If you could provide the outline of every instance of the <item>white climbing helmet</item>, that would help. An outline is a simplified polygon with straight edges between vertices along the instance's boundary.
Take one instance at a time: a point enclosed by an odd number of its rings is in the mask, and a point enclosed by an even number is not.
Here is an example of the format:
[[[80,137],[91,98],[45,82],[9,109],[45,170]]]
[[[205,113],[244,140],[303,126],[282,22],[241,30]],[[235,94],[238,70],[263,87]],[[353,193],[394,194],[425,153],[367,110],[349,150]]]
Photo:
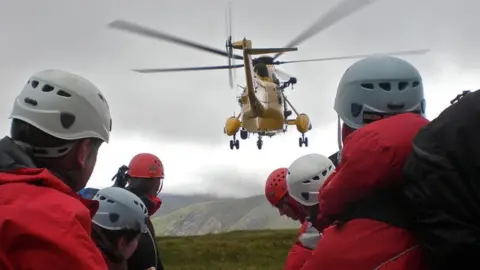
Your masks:
[[[139,197],[124,188],[116,187],[108,187],[98,191],[95,195],[93,199],[99,201],[99,208],[92,220],[97,225],[108,230],[125,230],[123,229],[138,231],[144,234],[148,230],[147,226],[148,212],[144,204]]]
[[[402,59],[386,55],[374,55],[358,61],[348,68],[341,79],[337,91],[335,99],[334,108],[341,120],[348,126],[354,129],[357,129],[383,115],[405,112],[415,112],[422,115],[425,115],[425,102],[422,78],[418,70],[410,63]]]
[[[319,154],[308,154],[299,158],[292,163],[288,169],[286,181],[287,183],[288,192],[293,199],[305,206],[312,206],[318,203],[318,194],[320,189],[330,174],[335,170],[335,166],[329,158]]]
[[[97,138],[108,143],[109,139],[109,135],[112,127],[112,122],[108,104],[104,96],[96,86],[86,79],[80,76],[63,71],[50,69],[39,72],[31,76],[24,88],[16,99],[11,113],[10,118],[22,120],[55,137],[66,140],[76,140],[86,138]]]

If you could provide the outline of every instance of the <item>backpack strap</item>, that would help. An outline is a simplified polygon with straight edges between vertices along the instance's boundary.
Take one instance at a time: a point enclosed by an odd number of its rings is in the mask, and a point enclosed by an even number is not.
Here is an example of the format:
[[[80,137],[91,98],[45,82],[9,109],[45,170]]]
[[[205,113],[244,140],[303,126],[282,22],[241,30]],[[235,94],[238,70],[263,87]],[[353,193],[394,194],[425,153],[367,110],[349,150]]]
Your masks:
[[[335,218],[337,226],[340,226],[349,221],[355,219],[360,219],[360,218],[376,220],[390,225],[396,227],[407,229],[411,228],[412,222],[413,220],[408,213],[407,209],[404,205],[401,196],[399,187],[394,189],[380,190],[371,196],[355,202],[348,206],[346,211]]]

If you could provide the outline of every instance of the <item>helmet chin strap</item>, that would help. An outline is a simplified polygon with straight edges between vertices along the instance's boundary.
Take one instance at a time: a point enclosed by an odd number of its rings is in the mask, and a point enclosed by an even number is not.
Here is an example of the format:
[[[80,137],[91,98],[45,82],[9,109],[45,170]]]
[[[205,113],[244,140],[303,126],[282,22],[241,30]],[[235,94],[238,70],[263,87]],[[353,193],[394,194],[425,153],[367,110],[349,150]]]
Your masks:
[[[74,148],[75,144],[75,142],[71,143],[58,147],[34,147],[29,144],[19,141],[14,141],[14,143],[24,150],[30,153],[36,158],[57,158],[61,157],[65,155]]]
[[[341,120],[339,115],[337,115],[337,136],[339,151],[341,151],[343,147],[342,140],[342,127]]]

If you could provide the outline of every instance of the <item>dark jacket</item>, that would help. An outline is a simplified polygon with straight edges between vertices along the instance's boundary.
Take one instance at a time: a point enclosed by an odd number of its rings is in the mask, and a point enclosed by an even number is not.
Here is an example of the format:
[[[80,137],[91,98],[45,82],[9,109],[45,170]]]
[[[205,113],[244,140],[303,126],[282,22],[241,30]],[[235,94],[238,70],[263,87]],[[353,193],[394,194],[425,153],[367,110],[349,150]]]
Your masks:
[[[155,236],[155,231],[152,223],[150,219],[148,221],[148,233],[142,235],[139,241],[138,246],[134,253],[127,261],[129,270],[144,270],[150,267],[154,267],[158,270],[164,270],[163,264],[160,258],[160,254],[156,243]],[[139,196],[147,207],[151,203],[147,198],[143,196]],[[134,194],[135,192],[133,189],[132,191]]]
[[[480,92],[476,91],[467,95],[459,101],[446,109],[434,120],[419,132],[414,141],[413,152],[404,168],[404,174],[407,181],[404,191],[411,209],[416,214],[415,232],[430,264],[431,269],[456,269],[465,264],[470,269],[480,269],[480,263],[478,259],[480,252]]]

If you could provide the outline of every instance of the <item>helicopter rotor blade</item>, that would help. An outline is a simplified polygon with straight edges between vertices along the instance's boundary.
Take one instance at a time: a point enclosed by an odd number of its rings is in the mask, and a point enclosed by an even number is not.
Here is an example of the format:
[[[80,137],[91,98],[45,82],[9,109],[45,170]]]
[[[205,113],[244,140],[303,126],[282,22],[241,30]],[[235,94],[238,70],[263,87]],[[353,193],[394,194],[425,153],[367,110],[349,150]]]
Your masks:
[[[328,12],[315,21],[311,26],[304,31],[284,47],[295,47],[306,40],[323,31],[330,27],[339,22],[343,19],[351,15],[365,7],[377,1],[378,0],[343,0]],[[276,59],[284,53],[277,53],[272,59]]]
[[[246,87],[241,85],[237,84],[237,87],[241,88],[242,90],[246,90]]]
[[[141,73],[157,73],[170,72],[187,71],[191,71],[212,70],[218,70],[236,68],[240,68],[244,66],[243,64],[241,65],[234,65],[230,66],[226,65],[222,66],[213,66],[193,67],[174,68],[154,69],[134,69],[133,71]]]
[[[120,30],[152,38],[171,42],[176,44],[198,49],[218,55],[228,57],[228,53],[215,48],[204,45],[165,33],[149,28],[140,25],[135,23],[122,20],[117,20],[108,24],[109,27],[118,30]],[[243,57],[238,55],[233,55],[234,58],[243,60]]]
[[[283,80],[288,80],[293,77],[294,76],[292,76],[284,71],[280,69],[276,68],[275,67],[275,72],[278,77],[279,77]]]
[[[363,54],[355,55],[336,57],[319,58],[313,59],[297,60],[289,61],[277,61],[273,63],[276,65],[295,63],[314,62],[322,61],[341,60],[363,58],[375,55],[421,55],[426,53],[430,51],[429,49],[421,49],[423,50],[418,50],[398,51],[383,53],[367,54]]]
[[[231,10],[231,2],[229,2],[227,6],[226,12],[226,16],[227,38],[226,49],[228,56],[228,66],[231,67],[235,63],[232,63],[233,56],[232,39],[232,31]],[[234,87],[233,69],[229,67],[228,71],[229,79],[229,85],[232,90]]]

